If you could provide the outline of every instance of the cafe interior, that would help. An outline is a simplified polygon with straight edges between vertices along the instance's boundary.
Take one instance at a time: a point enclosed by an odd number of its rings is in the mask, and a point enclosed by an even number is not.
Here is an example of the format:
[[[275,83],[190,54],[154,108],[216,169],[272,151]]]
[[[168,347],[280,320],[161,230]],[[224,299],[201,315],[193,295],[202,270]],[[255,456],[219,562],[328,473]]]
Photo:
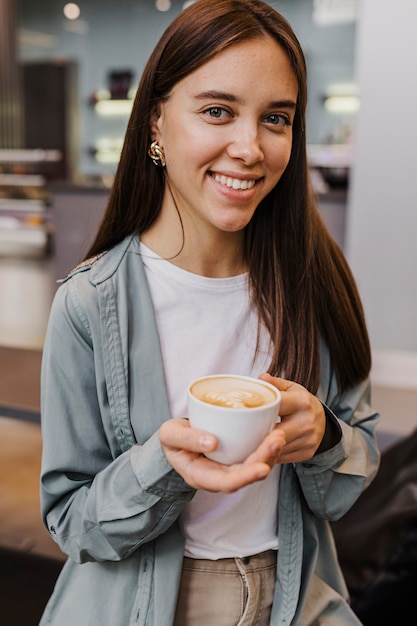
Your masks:
[[[36,626],[65,558],[42,525],[39,507],[39,473],[42,447],[39,380],[43,346],[49,310],[60,280],[84,257],[103,214],[117,164],[135,89],[148,56],[168,23],[184,8],[184,0],[84,0],[74,4],[59,0],[0,0],[0,623],[6,626]],[[309,97],[307,117],[308,153],[312,182],[326,226],[346,256],[357,279],[369,325],[373,356],[371,376],[373,405],[381,414],[378,438],[383,456],[412,438],[417,420],[417,283],[414,275],[417,261],[417,196],[415,191],[417,78],[414,63],[417,53],[417,41],[411,26],[417,23],[417,4],[412,0],[402,0],[393,7],[389,0],[276,0],[270,3],[288,18],[305,49],[309,80]],[[374,589],[372,599],[384,608],[384,615],[362,612],[364,626],[415,623],[401,620],[390,588],[383,593]],[[417,476],[407,474],[398,496],[415,491]],[[415,539],[414,562],[407,566],[417,581],[417,543]],[[409,497],[410,506],[417,520],[417,504]]]

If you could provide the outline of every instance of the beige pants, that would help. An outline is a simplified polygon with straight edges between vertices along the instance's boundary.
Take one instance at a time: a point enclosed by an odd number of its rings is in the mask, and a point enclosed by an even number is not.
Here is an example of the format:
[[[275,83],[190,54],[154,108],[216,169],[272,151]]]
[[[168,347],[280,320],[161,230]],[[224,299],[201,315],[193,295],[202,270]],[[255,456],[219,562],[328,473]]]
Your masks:
[[[174,626],[268,626],[275,586],[277,551],[270,550],[250,557],[212,560],[184,558],[181,583]]]

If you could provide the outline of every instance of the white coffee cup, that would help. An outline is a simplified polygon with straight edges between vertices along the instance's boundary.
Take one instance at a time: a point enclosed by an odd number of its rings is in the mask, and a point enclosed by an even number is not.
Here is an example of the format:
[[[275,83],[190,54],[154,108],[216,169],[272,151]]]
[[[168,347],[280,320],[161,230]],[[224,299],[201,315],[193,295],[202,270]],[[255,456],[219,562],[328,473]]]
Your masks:
[[[224,464],[231,464],[243,462],[258,446],[273,428],[279,419],[278,415],[281,397],[280,391],[270,383],[256,378],[238,375],[220,374],[207,376],[197,379],[188,386],[188,415],[191,427],[203,430],[215,435],[218,440],[218,445],[215,451],[205,454],[208,458]]]

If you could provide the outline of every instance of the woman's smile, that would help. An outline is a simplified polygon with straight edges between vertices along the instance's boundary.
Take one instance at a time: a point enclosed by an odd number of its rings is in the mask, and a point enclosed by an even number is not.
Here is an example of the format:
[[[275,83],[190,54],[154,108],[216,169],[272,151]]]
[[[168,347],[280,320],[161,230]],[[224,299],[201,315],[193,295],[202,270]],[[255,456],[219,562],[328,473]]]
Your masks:
[[[241,179],[215,173],[211,173],[211,176],[219,183],[235,190],[245,190],[253,188],[256,183],[256,179]]]

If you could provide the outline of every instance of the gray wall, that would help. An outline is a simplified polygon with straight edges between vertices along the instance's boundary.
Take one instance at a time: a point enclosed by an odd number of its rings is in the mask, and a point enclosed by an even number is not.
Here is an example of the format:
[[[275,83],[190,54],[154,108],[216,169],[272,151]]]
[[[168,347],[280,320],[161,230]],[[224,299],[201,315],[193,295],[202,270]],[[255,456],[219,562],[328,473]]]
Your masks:
[[[395,5],[395,16],[391,0],[364,0],[358,35],[358,74],[361,96],[361,107],[357,120],[355,157],[348,211],[346,253],[359,284],[366,311],[374,354],[373,375],[375,382],[400,387],[417,389],[417,210],[416,165],[417,127],[415,121],[417,106],[417,38],[415,32],[417,21],[417,2],[413,0],[399,0]]]
[[[97,117],[89,103],[90,95],[96,90],[107,86],[106,75],[110,69],[130,68],[134,71],[136,85],[150,52],[166,27],[182,7],[182,0],[172,0],[172,8],[164,13],[156,11],[154,0],[85,0],[80,3],[81,11],[80,19],[73,23],[65,19],[62,12],[63,3],[57,0],[20,0],[19,31],[19,57],[24,62],[53,59],[57,62],[64,60],[77,63],[78,69],[78,119],[77,123],[79,142],[78,170],[83,174],[90,175],[114,172],[114,167],[98,165],[88,153],[89,149],[102,134],[112,137],[123,136],[128,118],[105,120]],[[323,107],[323,96],[328,86],[334,82],[354,81],[354,62],[356,26],[354,22],[336,26],[321,27],[313,23],[313,0],[279,0],[270,3],[288,18],[305,49],[308,65],[310,94],[307,125],[309,143],[320,143],[327,139],[346,119],[328,114]]]

